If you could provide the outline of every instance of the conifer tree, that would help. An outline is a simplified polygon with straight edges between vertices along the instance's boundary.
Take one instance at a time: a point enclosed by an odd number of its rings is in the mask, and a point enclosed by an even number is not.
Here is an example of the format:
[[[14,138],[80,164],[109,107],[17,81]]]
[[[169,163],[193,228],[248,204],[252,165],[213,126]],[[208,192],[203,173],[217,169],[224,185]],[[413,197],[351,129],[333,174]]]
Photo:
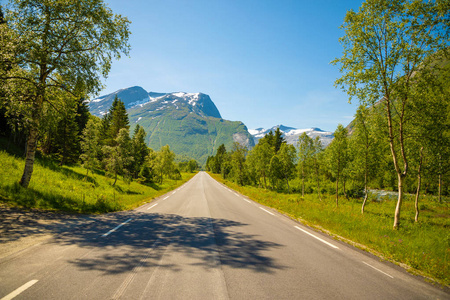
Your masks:
[[[118,135],[120,129],[124,128],[129,129],[129,121],[127,112],[124,103],[115,95],[110,111],[111,118],[110,121],[110,136],[114,138]]]
[[[139,125],[137,125],[134,131],[133,137],[131,143],[132,147],[132,151],[131,153],[134,159],[132,170],[134,179],[138,177],[141,169],[145,164],[145,160],[149,152],[149,149],[145,143],[145,139],[146,135],[145,130]]]
[[[86,178],[90,170],[91,172],[100,166],[100,162],[98,158],[101,151],[100,138],[99,123],[92,118],[88,122],[83,132],[81,143],[82,154],[81,154],[80,158],[82,162],[82,166],[86,169]]]

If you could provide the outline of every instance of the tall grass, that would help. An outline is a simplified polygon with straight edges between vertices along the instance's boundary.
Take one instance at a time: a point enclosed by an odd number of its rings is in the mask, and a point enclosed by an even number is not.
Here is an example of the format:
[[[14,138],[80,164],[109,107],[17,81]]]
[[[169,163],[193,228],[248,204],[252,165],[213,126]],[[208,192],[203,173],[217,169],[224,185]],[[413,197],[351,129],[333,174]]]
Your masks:
[[[102,172],[90,173],[86,177],[86,170],[79,166],[59,166],[54,161],[43,159],[36,159],[32,178],[29,186],[26,190],[18,184],[24,168],[24,160],[0,150],[0,201],[16,206],[82,213],[100,213],[130,209],[137,207],[150,200],[166,193],[190,179],[196,174],[183,173],[181,180],[164,179],[163,184],[157,184],[145,185],[134,182],[128,184],[119,178],[115,186],[111,186],[114,180],[106,177]]]
[[[249,186],[243,187],[222,179],[220,175],[210,174],[211,176],[243,194],[260,203],[274,208],[313,227],[327,231],[334,235],[351,241],[364,250],[369,251],[392,261],[405,264],[410,267],[410,271],[431,278],[447,286],[450,284],[449,264],[450,248],[450,224],[449,199],[444,199],[443,203],[439,203],[435,196],[422,196],[420,200],[420,212],[419,223],[414,223],[414,196],[407,195],[402,207],[402,217],[399,231],[392,229],[396,199],[387,197],[379,201],[375,197],[366,205],[364,215],[361,214],[362,199],[347,199],[342,197],[337,208],[335,202],[335,195],[323,195],[322,201],[318,200],[316,195],[308,194],[303,198],[298,194],[285,194]]]

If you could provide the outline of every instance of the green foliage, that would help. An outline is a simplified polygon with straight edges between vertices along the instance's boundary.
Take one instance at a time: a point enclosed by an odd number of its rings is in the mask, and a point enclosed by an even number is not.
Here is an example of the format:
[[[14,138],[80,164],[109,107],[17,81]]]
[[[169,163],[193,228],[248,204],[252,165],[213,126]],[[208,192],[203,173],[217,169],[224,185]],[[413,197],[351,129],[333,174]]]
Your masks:
[[[115,146],[104,146],[103,151],[105,154],[105,166],[108,174],[113,175],[115,179],[113,185],[114,186],[116,182],[119,175],[123,175],[127,182],[131,181],[130,180],[130,169],[134,158],[131,154],[131,141],[128,130],[127,128],[121,128],[115,140]]]
[[[82,153],[80,157],[82,162],[82,166],[87,170],[86,175],[87,176],[89,171],[93,172],[95,169],[100,167],[100,162],[98,158],[101,151],[100,142],[99,144],[100,139],[99,132],[99,123],[93,118],[88,121],[85,129],[84,129],[81,143]]]
[[[133,137],[131,143],[131,155],[134,159],[131,169],[134,178],[137,178],[139,173],[140,173],[145,164],[145,160],[149,153],[149,148],[146,146],[145,141],[146,134],[144,129],[138,125],[135,128]]]
[[[49,159],[37,159],[35,167],[35,177],[26,190],[17,183],[17,179],[20,175],[20,170],[25,164],[24,159],[16,157],[0,150],[0,197],[0,201],[7,204],[23,207],[65,211],[79,213],[100,213],[133,209],[176,188],[191,178],[194,174],[182,173],[182,179],[177,181],[169,179],[165,180],[163,184],[140,184],[136,182],[126,183],[120,175],[116,184],[112,185],[113,181],[98,171],[91,172],[87,177],[85,169],[77,165],[67,166],[61,166]]]
[[[0,38],[2,42],[0,49],[0,79],[3,102],[9,114],[19,116],[29,134],[27,142],[27,162],[20,182],[22,186],[27,187],[31,179],[38,137],[38,130],[48,107],[58,107],[58,102],[73,98],[80,99],[86,94],[98,92],[102,87],[100,73],[104,78],[110,70],[112,58],[120,58],[121,53],[128,54],[129,21],[119,15],[114,15],[108,7],[100,0],[72,0],[63,2],[57,1],[33,1],[11,0],[5,7],[5,23],[0,24]],[[62,151],[67,152],[65,144]]]
[[[334,83],[348,93],[350,100],[356,96],[362,104],[374,104],[379,100],[385,107],[389,141],[393,164],[396,172],[399,195],[394,217],[394,229],[398,229],[404,189],[408,175],[410,155],[407,150],[408,124],[414,118],[420,115],[424,112],[410,109],[411,105],[424,90],[441,85],[441,81],[437,80],[442,68],[442,62],[447,55],[450,38],[448,34],[450,26],[448,15],[450,4],[447,0],[427,1],[416,0],[412,1],[400,0],[386,1],[368,0],[363,3],[358,12],[348,11],[343,24],[341,28],[345,30],[345,35],[339,40],[344,48],[342,57],[336,59],[331,63],[340,65],[340,70],[343,76]]]
[[[116,95],[115,99],[113,101],[112,105],[109,110],[109,113],[111,117],[110,119],[109,128],[109,136],[114,138],[115,137],[119,134],[119,131],[123,128],[129,129],[130,128],[129,124],[128,115],[124,104]]]
[[[159,176],[159,180],[162,184],[164,176],[171,178],[178,178],[179,171],[174,164],[175,154],[172,150],[171,152],[169,145],[166,145],[160,148],[162,149],[156,154],[155,163],[154,161],[155,170]]]
[[[327,147],[326,152],[328,154],[328,158],[331,174],[335,177],[336,183],[336,206],[338,206],[338,198],[339,182],[340,178],[344,176],[344,171],[348,163],[348,150],[347,129],[342,126],[340,123],[334,133],[334,138],[330,145]],[[345,188],[344,191],[345,194]]]

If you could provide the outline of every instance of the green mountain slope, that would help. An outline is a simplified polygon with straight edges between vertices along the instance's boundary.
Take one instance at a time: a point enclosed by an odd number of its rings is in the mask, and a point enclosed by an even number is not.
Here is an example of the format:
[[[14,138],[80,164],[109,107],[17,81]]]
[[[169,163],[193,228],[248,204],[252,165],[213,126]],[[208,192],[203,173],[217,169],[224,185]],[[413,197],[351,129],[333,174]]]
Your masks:
[[[231,150],[235,141],[252,148],[254,144],[252,137],[243,123],[238,121],[229,121],[222,119],[219,112],[209,96],[201,93],[192,94],[186,93],[151,93],[143,94],[144,89],[137,87],[127,89],[123,89],[111,94],[93,100],[90,105],[92,114],[100,115],[109,108],[111,100],[116,94],[119,98],[123,97],[128,113],[132,132],[137,124],[143,127],[147,133],[146,143],[153,149],[158,150],[167,143],[176,154],[196,159],[200,164],[204,164],[208,156],[215,154],[216,150],[221,144],[225,144],[227,150]]]

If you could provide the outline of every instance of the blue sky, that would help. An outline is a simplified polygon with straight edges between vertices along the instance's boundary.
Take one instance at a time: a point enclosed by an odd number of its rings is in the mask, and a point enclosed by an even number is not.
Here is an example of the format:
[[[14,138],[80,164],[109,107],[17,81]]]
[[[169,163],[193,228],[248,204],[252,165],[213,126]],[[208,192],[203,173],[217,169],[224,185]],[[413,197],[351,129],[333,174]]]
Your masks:
[[[320,1],[288,0],[257,1],[249,0],[185,0],[105,0],[113,12],[126,16],[131,21],[130,56],[114,62],[109,77],[104,81],[106,88],[99,94],[104,95],[119,89],[137,85],[154,92],[200,92],[210,95],[224,119],[244,122],[250,130],[259,127],[268,128],[278,124],[300,128],[318,127],[324,130],[334,131],[338,124],[347,125],[353,117],[358,103],[349,104],[347,95],[333,86],[334,82],[340,75],[337,67],[329,63],[336,57],[341,56],[342,48],[338,41],[344,32],[338,28],[343,22],[346,11],[350,9],[357,10],[363,0],[324,0]]]

